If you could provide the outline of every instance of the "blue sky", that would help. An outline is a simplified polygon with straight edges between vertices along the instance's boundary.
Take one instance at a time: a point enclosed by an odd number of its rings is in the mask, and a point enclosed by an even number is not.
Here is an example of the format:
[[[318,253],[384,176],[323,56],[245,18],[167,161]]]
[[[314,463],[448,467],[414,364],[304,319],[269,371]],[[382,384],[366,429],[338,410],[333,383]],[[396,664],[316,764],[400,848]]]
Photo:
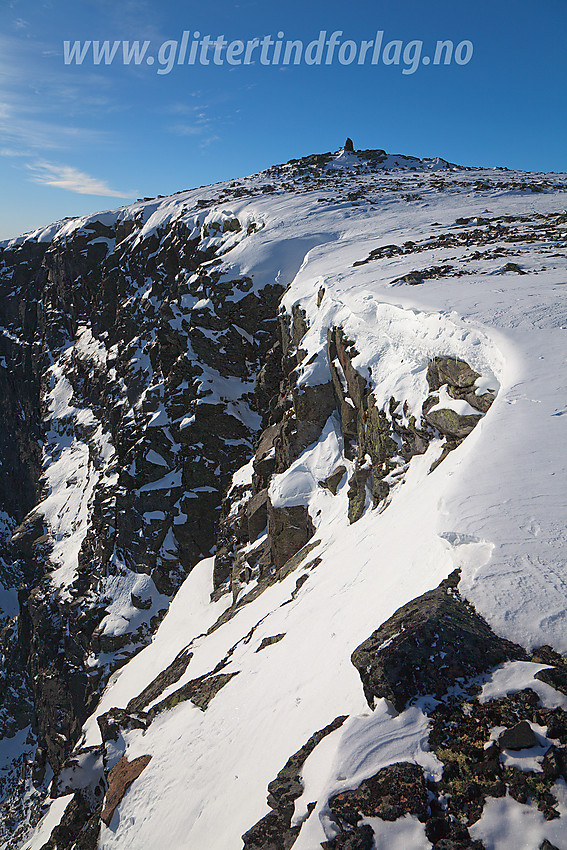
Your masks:
[[[390,152],[442,157],[462,164],[512,167],[537,171],[567,171],[567,0],[457,3],[452,0],[407,0],[398,4],[364,0],[290,0],[284,5],[254,0],[204,2],[155,0],[2,0],[0,22],[0,238],[6,238],[61,218],[118,206],[136,199],[241,176],[300,155],[338,149],[348,134],[358,148],[382,148]],[[150,40],[149,56],[166,40],[181,39],[184,30],[245,41],[284,32],[284,40],[302,40],[305,45],[325,32],[341,31],[340,40],[375,40],[377,31],[384,32],[384,42],[422,40],[422,55],[433,54],[437,40],[470,41],[475,51],[467,64],[418,65],[416,72],[403,74],[404,64],[341,64],[335,59],[328,65],[263,65],[257,60],[248,65],[213,64],[204,65],[175,65],[169,74],[158,74],[160,63],[94,65],[90,53],[81,66],[63,64],[63,40]]]

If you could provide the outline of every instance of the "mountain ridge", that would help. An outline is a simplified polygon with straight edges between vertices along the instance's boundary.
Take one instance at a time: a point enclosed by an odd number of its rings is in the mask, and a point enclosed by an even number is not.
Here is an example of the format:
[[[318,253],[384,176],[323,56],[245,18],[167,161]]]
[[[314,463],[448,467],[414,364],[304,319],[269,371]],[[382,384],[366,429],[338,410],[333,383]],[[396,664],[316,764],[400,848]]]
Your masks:
[[[2,544],[7,601],[3,635],[5,740],[10,741],[2,778],[5,847],[158,847],[166,812],[187,786],[205,795],[168,823],[173,846],[254,847],[380,846],[381,829],[390,847],[468,846],[491,837],[490,807],[505,788],[531,818],[561,812],[564,739],[562,544],[558,457],[549,453],[563,420],[551,410],[560,393],[558,362],[564,316],[557,300],[564,271],[566,179],[562,176],[464,169],[371,168],[377,158],[340,154],[307,157],[247,178],[195,190],[53,225],[2,245],[2,340],[4,412],[0,491],[11,541]],[[494,728],[526,720],[552,747],[560,755],[539,791],[498,752],[471,805],[462,801],[459,782],[477,773],[482,741],[446,761],[428,741],[448,734],[442,706],[463,724],[468,699],[487,730],[477,679],[494,668],[541,671],[547,666],[557,689],[537,704],[506,699],[490,706]],[[401,697],[389,671],[416,659],[390,632],[372,651],[381,686],[360,680],[349,655],[414,599],[418,606],[439,585],[441,618],[415,640],[432,647],[433,669],[417,677]],[[416,804],[385,810],[381,778],[372,785],[373,802],[333,803],[338,790],[352,792],[385,769],[413,787]],[[525,506],[513,454],[519,455],[545,510]],[[330,740],[345,780],[325,779],[317,760]],[[449,665],[454,637],[440,637],[453,603],[462,647]],[[486,641],[481,669],[464,663],[477,627]],[[294,793],[265,792],[289,759]],[[509,495],[506,512],[485,514],[504,484]],[[392,753],[398,725],[408,746]],[[468,626],[471,602],[484,626]],[[423,807],[421,787],[439,802]],[[15,494],[13,479],[30,482]],[[457,568],[460,580],[442,589]],[[534,449],[533,433],[547,435]],[[446,792],[457,802],[443,809]]]

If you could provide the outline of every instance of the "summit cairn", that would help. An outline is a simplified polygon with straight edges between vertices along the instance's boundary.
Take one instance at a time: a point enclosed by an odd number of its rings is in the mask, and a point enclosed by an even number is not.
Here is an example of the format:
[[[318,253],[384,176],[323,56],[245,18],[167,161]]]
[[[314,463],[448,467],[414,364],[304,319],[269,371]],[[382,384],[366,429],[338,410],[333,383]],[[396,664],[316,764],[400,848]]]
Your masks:
[[[347,138],[344,145],[344,151],[347,152],[354,152],[354,148],[352,139],[348,136]]]

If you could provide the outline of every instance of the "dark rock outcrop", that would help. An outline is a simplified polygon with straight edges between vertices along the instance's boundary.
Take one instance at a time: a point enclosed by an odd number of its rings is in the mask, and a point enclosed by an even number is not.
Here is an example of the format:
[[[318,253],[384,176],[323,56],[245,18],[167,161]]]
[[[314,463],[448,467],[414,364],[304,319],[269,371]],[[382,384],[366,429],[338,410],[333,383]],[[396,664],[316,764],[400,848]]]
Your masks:
[[[324,480],[318,482],[320,486],[328,490],[334,495],[336,495],[338,487],[344,476],[347,471],[345,465],[340,465]]]
[[[434,590],[426,593],[403,606],[352,653],[352,662],[360,674],[367,701],[372,708],[376,698],[386,697],[401,711],[411,699],[425,694],[441,697],[459,680],[470,678],[509,659],[527,660],[527,655],[522,648],[495,635],[486,623],[457,592],[458,574],[454,573]]]
[[[273,507],[268,499],[268,533],[271,544],[274,568],[279,569],[310,540],[314,532],[314,528],[307,509],[304,505],[277,507]]]
[[[348,495],[349,505],[348,514],[349,522],[354,523],[362,516],[365,506],[367,494],[367,482],[371,473],[370,467],[357,467],[348,482],[349,486]]]
[[[520,750],[537,746],[538,740],[528,721],[523,720],[501,733],[498,739],[500,747],[511,750]]]
[[[336,821],[355,827],[363,817],[378,817],[388,821],[393,821],[408,813],[412,814],[425,821],[428,811],[428,794],[421,766],[411,763],[401,762],[382,768],[378,773],[362,782],[357,789],[342,792],[329,799],[329,807]]]
[[[290,850],[299,833],[300,825],[292,827],[291,822],[293,816],[295,800],[303,794],[303,786],[300,777],[302,767],[307,758],[323,738],[340,727],[346,721],[346,716],[340,716],[327,726],[312,735],[302,748],[291,756],[273,781],[269,783],[267,801],[272,811],[263,818],[242,836],[244,844],[243,850]]]
[[[101,808],[100,804],[94,811],[90,808],[81,792],[76,792],[67,806],[59,824],[54,828],[48,841],[43,846],[40,850],[76,850],[96,850],[100,831],[100,816]]]
[[[29,753],[12,786],[32,771],[34,740],[56,774],[73,748],[80,731],[110,673],[148,643],[176,590],[197,561],[210,554],[216,540],[221,500],[235,470],[248,458],[257,432],[251,424],[257,403],[249,388],[276,339],[277,305],[284,287],[269,281],[254,286],[251,278],[231,279],[220,260],[224,240],[249,237],[235,216],[216,227],[178,220],[145,235],[142,217],[117,217],[110,225],[94,219],[46,243],[29,239],[0,250],[0,339],[0,509],[8,513],[12,544],[0,540],[3,585],[19,588],[20,616],[0,633],[0,732],[4,715],[22,729],[29,725]],[[45,518],[43,503],[53,488],[48,475],[60,458],[69,476],[62,484],[71,505],[88,499],[87,517],[71,516],[61,531]],[[62,563],[56,547],[73,529],[79,552],[59,586],[50,576]],[[108,626],[120,582],[132,587],[127,620],[118,631]],[[241,385],[242,416],[222,398],[212,397],[217,375]],[[18,659],[11,643],[18,632]]]
[[[332,839],[321,844],[324,850],[371,850],[375,847],[374,840],[374,830],[368,824],[355,827],[354,830],[342,833]]]

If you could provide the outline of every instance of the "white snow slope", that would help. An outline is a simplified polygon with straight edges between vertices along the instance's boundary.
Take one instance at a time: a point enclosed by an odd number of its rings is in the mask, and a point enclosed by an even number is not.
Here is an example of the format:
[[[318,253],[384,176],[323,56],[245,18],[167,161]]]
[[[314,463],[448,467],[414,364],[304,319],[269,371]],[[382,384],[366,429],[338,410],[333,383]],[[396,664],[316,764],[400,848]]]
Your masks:
[[[567,208],[567,186],[558,176],[556,190],[536,193],[514,187],[520,176],[510,172],[397,172],[388,176],[356,176],[367,196],[356,202],[330,199],[321,189],[248,197],[234,202],[230,210],[241,220],[263,221],[265,227],[227,252],[223,258],[231,273],[278,276],[291,245],[302,246],[303,260],[282,301],[288,311],[297,303],[306,311],[310,328],[301,346],[320,356],[299,381],[321,383],[325,367],[323,351],[328,327],[341,324],[360,352],[354,365],[371,379],[379,407],[395,394],[417,412],[428,393],[425,375],[429,358],[449,354],[467,361],[497,393],[496,401],[472,434],[431,473],[427,472],[440,449],[434,442],[425,456],[416,457],[383,513],[367,508],[361,520],[348,526],[346,476],[335,498],[316,482],[344,460],[337,422],[328,421],[323,438],[272,484],[272,496],[290,504],[307,503],[316,528],[318,567],[303,566],[243,607],[225,625],[205,634],[232,601],[227,594],[211,604],[213,558],[200,562],[180,589],[152,643],[113,676],[96,711],[85,725],[82,747],[100,742],[96,717],[113,706],[124,707],[188,644],[193,653],[187,672],[169,691],[209,671],[235,646],[225,673],[238,672],[203,711],[188,701],[158,715],[146,732],[130,730],[117,742],[115,758],[151,754],[151,762],[129,789],[99,840],[100,850],[159,850],[166,842],[170,850],[240,850],[242,834],[267,813],[266,788],[292,753],[338,715],[348,715],[347,722],[318,745],[304,767],[305,794],[296,803],[296,823],[304,823],[293,850],[313,850],[335,833],[324,809],[329,794],[353,787],[385,765],[405,759],[423,765],[430,776],[439,776],[440,763],[427,749],[427,717],[417,705],[397,715],[382,699],[370,712],[350,656],[353,650],[404,603],[432,588],[457,567],[462,571],[460,589],[497,633],[528,648],[546,644],[567,653],[566,485],[567,391],[566,229],[561,251],[550,249],[543,230],[538,239],[505,243],[505,259],[498,252],[498,240],[476,258],[467,247],[433,238],[486,225],[454,223],[461,217],[525,216],[532,220]],[[476,833],[489,847],[536,846],[546,836],[543,817],[529,807],[530,843],[521,845],[520,804],[495,800]],[[419,822],[409,816],[391,825],[372,822],[378,847],[431,847]],[[431,240],[432,247],[417,253],[399,254],[352,266],[380,246]],[[458,267],[462,275],[442,274],[415,286],[393,283],[413,270],[448,264]],[[40,850],[55,820],[51,811],[25,847]],[[567,849],[567,830],[554,822],[553,841]],[[262,638],[282,634],[285,638],[257,653]],[[169,211],[187,201],[186,194],[162,202]],[[348,176],[342,168],[332,190],[336,194]],[[503,271],[508,261],[517,262],[524,274]],[[313,814],[306,818],[309,801],[319,801]],[[305,573],[307,579],[293,596],[297,579]],[[509,844],[502,817],[510,816]],[[472,189],[480,175],[487,188]],[[326,292],[317,307],[319,288]]]

